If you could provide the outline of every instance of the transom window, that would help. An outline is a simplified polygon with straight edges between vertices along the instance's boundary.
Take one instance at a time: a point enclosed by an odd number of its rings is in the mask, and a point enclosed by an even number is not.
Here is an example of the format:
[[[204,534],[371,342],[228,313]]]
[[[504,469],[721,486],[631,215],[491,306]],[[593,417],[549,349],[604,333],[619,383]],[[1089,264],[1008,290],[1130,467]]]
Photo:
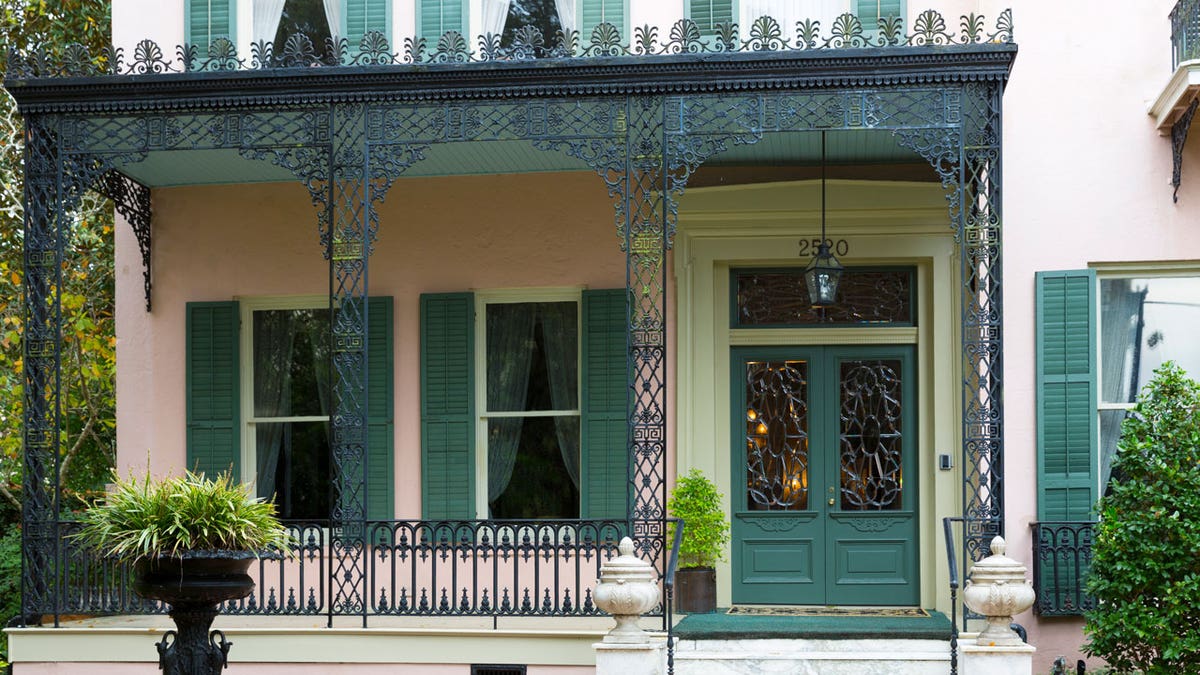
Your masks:
[[[569,291],[560,299],[550,298],[522,302],[519,298],[480,297],[484,326],[482,360],[477,372],[483,373],[481,412],[480,493],[487,491],[477,503],[487,503],[487,517],[501,519],[554,518],[578,518],[580,513],[580,475],[579,314],[578,293]]]

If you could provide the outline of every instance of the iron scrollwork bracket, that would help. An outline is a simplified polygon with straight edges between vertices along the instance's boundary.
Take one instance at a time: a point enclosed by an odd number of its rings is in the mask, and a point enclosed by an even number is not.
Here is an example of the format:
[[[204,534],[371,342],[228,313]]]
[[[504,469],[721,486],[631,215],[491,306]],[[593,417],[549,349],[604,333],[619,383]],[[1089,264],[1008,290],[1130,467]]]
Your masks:
[[[1173,160],[1172,184],[1173,188],[1173,202],[1178,203],[1178,191],[1181,184],[1181,178],[1183,151],[1193,118],[1200,103],[1200,99],[1193,99],[1188,108],[1172,126],[1171,133]]]
[[[152,214],[150,189],[117,170],[109,170],[101,176],[95,189],[113,201],[116,211],[129,222],[137,239],[138,245],[142,260],[146,311],[150,312],[152,308],[151,228]]]

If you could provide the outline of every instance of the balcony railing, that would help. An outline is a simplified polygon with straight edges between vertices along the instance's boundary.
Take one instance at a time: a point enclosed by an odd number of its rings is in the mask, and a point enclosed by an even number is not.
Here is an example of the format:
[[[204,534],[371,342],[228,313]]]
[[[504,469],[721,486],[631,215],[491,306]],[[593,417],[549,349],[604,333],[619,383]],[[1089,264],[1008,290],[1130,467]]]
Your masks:
[[[682,19],[669,26],[636,26],[624,33],[610,23],[601,23],[585,35],[575,30],[546,36],[533,29],[517,31],[511,45],[502,46],[501,35],[489,34],[472,38],[451,30],[435,40],[419,37],[406,38],[393,45],[383,33],[371,31],[354,45],[343,38],[315,41],[299,32],[278,45],[265,40],[251,44],[248,51],[224,37],[207,44],[160,45],[147,38],[129,49],[112,45],[95,54],[76,44],[64,50],[34,50],[9,54],[7,78],[13,80],[40,78],[226,71],[425,65],[458,67],[472,63],[488,64],[542,60],[667,56],[908,47],[939,47],[1013,43],[1012,10],[1004,9],[992,21],[976,12],[950,19],[933,9],[911,13],[908,25],[895,15],[864,22],[851,12],[823,22],[810,18],[794,22],[762,16],[743,26],[735,22],[719,24],[704,32],[691,19]]]
[[[367,555],[365,559],[365,613],[369,616],[471,616],[502,617],[602,615],[591,598],[602,563],[617,556],[617,544],[628,528],[624,521],[590,520],[427,521],[408,520],[371,522],[367,527]],[[289,522],[294,542],[289,553],[269,551],[250,568],[257,585],[250,597],[226,604],[224,613],[240,615],[331,615],[330,602],[334,565],[327,524],[319,522]],[[150,614],[166,611],[159,604],[142,600],[132,593],[129,569],[80,546],[69,535],[78,524],[63,521],[59,552],[61,575],[54,606],[44,613],[57,615]]]
[[[1200,57],[1200,0],[1179,0],[1170,14],[1172,51],[1173,55],[1172,70],[1178,67],[1180,63]]]
[[[1083,591],[1092,560],[1092,548],[1095,523],[1079,521],[1033,522],[1033,576],[1037,598],[1034,610],[1042,616],[1078,616],[1094,608],[1094,600]]]

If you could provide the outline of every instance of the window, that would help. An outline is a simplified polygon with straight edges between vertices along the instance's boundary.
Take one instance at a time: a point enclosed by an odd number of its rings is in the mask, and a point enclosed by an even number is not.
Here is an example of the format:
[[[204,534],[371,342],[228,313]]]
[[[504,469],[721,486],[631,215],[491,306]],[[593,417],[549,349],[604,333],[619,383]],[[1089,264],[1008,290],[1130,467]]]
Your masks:
[[[427,49],[434,50],[443,34],[452,31],[459,32],[462,36],[467,36],[467,19],[468,13],[465,0],[417,0],[417,17],[416,26],[418,36],[425,39],[427,43]]]
[[[687,0],[687,17],[696,23],[703,37],[711,37],[716,34],[718,26],[731,24],[735,19],[734,0]]]
[[[206,55],[211,43],[218,38],[224,38],[235,41],[234,30],[236,11],[236,0],[186,0],[185,13],[186,17],[185,32],[185,43],[197,45],[199,53]]]
[[[330,456],[332,392],[329,346],[329,300],[320,298],[259,298],[227,302],[188,303],[186,314],[187,462],[190,469],[212,474],[232,470],[236,479],[252,484],[259,496],[274,496],[282,517],[287,519],[324,520],[332,512],[335,472]],[[393,498],[392,300],[383,296],[368,300],[368,323],[367,479],[366,502],[368,519],[385,520],[392,518]]]
[[[1037,277],[1039,519],[1047,521],[1078,521],[1095,519],[1093,505],[1108,485],[1122,420],[1156,367],[1172,359],[1190,373],[1200,374],[1200,346],[1191,338],[1200,328],[1200,276],[1154,269],[1134,272],[1116,271],[1097,274],[1095,270],[1039,273]]]
[[[524,518],[625,518],[628,492],[627,421],[626,292],[622,289],[607,291],[571,291],[428,294],[421,297],[422,500],[425,519]]]
[[[276,57],[283,53],[289,39],[298,34],[306,36],[318,54],[325,54],[328,38],[346,39],[351,53],[357,52],[364,35],[370,32],[379,32],[388,37],[390,33],[391,0],[272,0],[268,2],[253,2],[251,24],[253,33],[252,42],[273,42]]]
[[[870,35],[877,33],[880,26],[880,20],[898,19],[903,20],[904,16],[905,4],[904,0],[854,0],[854,11],[862,24],[865,32]]]
[[[606,23],[614,26],[623,44],[628,44],[631,37],[626,29],[627,23],[627,8],[625,0],[579,0],[578,11],[579,20],[578,24],[579,36],[581,45],[588,45],[594,42],[592,38],[594,30],[601,24]]]
[[[254,469],[242,479],[254,482],[257,496],[264,498],[274,498],[280,517],[287,519],[326,519],[330,513],[330,407],[329,312],[327,299],[312,302],[272,303],[242,303],[244,335],[244,367],[249,376],[249,392],[243,412],[246,427],[243,465]]]
[[[485,319],[483,348],[479,352],[482,357],[481,438],[480,484],[486,486],[482,501],[486,501],[489,519],[579,518],[580,442],[578,375],[579,325],[578,292],[568,300],[533,302],[485,300],[478,296]]]
[[[1104,494],[1111,477],[1111,468],[1126,411],[1132,408],[1140,391],[1151,378],[1155,369],[1171,359],[1194,376],[1200,375],[1200,346],[1195,339],[1200,330],[1200,277],[1158,276],[1109,276],[1105,274],[1099,278],[1100,321],[1099,358],[1099,494]]]

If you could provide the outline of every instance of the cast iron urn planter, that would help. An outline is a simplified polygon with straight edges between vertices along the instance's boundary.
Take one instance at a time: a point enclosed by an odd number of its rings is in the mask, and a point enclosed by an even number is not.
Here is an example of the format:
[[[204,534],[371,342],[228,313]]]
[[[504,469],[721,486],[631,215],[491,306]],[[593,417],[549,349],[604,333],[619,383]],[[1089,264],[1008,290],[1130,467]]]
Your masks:
[[[164,602],[170,606],[169,614],[178,628],[165,633],[161,642],[156,643],[159,655],[159,666],[165,675],[218,675],[225,666],[231,644],[220,630],[209,631],[222,602],[248,596],[256,586],[247,571],[256,554],[248,551],[188,551],[176,556],[139,559],[134,565],[133,590],[143,597]]]
[[[701,613],[713,613],[716,608],[716,591],[715,570],[711,567],[690,567],[678,569],[675,574],[675,608],[677,612],[690,614]]]

